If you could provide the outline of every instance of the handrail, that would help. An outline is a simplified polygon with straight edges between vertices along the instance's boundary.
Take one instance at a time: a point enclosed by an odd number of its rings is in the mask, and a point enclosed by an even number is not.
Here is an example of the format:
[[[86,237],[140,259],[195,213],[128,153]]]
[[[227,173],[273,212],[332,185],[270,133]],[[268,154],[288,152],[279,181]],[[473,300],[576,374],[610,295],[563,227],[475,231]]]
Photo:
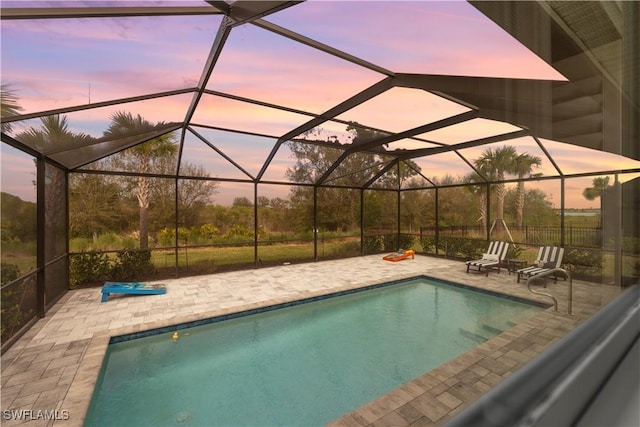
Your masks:
[[[549,297],[554,301],[554,309],[557,313],[558,309],[558,302],[556,298],[550,294],[532,289],[530,285],[531,280],[537,278],[547,276],[553,274],[561,273],[569,280],[569,284],[568,305],[567,314],[572,315],[572,279],[570,274],[567,270],[558,267],[542,272],[542,273],[530,276],[527,280],[526,285],[530,292],[541,295]]]

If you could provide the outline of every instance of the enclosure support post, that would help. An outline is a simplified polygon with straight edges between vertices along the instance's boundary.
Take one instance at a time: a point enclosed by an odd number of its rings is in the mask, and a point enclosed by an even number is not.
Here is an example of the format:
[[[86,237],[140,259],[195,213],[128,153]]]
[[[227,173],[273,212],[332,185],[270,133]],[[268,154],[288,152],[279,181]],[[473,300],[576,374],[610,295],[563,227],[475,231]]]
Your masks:
[[[436,222],[435,238],[436,244],[436,257],[438,254],[438,249],[440,246],[440,226],[438,223],[438,200],[440,195],[438,193],[438,187],[436,187],[436,201],[434,205],[436,210],[434,215]]]
[[[619,175],[615,173],[614,190],[615,206],[619,208],[614,210],[616,217],[615,216],[614,239],[614,275],[615,285],[622,291],[622,221],[622,189],[619,180]],[[601,217],[603,215],[601,211]]]
[[[259,267],[258,248],[258,186],[257,182],[254,182],[254,264],[257,269]]]
[[[491,216],[490,205],[491,201],[490,198],[491,188],[490,183],[486,183],[486,213],[485,220],[486,240],[489,241],[490,239],[490,235],[491,231],[490,226],[490,220]]]
[[[67,262],[66,271],[66,276],[67,290],[71,290],[70,283],[70,259],[69,255],[70,251],[70,217],[69,194],[69,172],[65,170],[64,175],[66,188],[65,193],[65,231],[66,235],[65,244],[66,264]]]
[[[174,230],[175,230],[174,248],[175,256],[175,277],[179,277],[179,216],[179,212],[178,208],[179,204],[178,189],[178,180],[177,176],[175,180],[174,197],[175,226]]]
[[[397,238],[396,236],[397,242],[397,248],[395,249],[401,249],[400,247],[401,225],[401,191],[397,189]],[[404,249],[408,249],[410,248],[406,248]]]
[[[37,197],[36,209],[37,215],[37,246],[36,253],[37,257],[36,262],[37,267],[36,284],[36,307],[37,315],[42,319],[45,315],[46,303],[45,266],[46,262],[45,258],[46,222],[45,214],[46,210],[46,198],[45,194],[46,190],[46,164],[44,158],[39,157],[36,162],[36,166],[37,170],[36,175],[37,187],[36,185]]]
[[[560,230],[560,246],[565,247],[565,180],[564,176],[560,176],[561,192],[561,201]]]
[[[360,255],[363,256],[364,254],[364,189],[360,187]]]
[[[317,219],[318,221],[317,210],[317,186],[314,186],[313,189],[313,243],[314,257],[314,261],[318,261],[318,253],[317,249],[318,243],[318,224]]]
[[[436,224],[436,255],[438,255],[438,249],[440,246],[440,213],[439,215],[440,209],[439,203],[440,197],[438,187],[436,187],[436,201],[435,206],[436,210],[435,214]],[[447,253],[445,252],[444,256],[447,256]]]

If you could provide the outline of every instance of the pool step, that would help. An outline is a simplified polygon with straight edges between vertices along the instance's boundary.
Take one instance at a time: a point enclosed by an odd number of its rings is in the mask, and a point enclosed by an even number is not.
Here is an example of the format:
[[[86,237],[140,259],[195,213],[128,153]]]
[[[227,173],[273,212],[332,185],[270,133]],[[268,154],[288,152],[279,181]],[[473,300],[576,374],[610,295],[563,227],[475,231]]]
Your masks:
[[[479,344],[484,342],[489,338],[487,338],[463,328],[459,328],[459,333],[463,336],[476,342]]]
[[[473,340],[479,343],[484,342],[491,338],[498,335],[505,331],[502,329],[496,328],[487,324],[483,324],[471,329],[459,328],[459,332],[464,336]]]
[[[491,326],[492,325],[483,324],[481,327],[482,329],[487,331],[489,332],[494,336],[498,335],[504,332],[504,329]]]

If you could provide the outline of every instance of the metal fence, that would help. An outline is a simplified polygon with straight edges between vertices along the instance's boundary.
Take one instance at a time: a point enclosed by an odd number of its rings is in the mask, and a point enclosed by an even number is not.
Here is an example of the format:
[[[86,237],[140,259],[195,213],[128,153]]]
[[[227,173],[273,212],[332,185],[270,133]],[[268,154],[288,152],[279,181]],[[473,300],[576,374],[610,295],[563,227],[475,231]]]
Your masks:
[[[23,328],[29,324],[37,318],[36,287],[36,271],[32,271],[26,275],[3,285],[0,291],[1,303],[2,307],[0,323],[1,327],[1,341],[3,350],[8,347],[7,343],[11,344],[11,339]]]
[[[527,245],[547,245],[552,244],[559,245],[562,240],[562,228],[551,226],[510,226],[508,230],[512,237],[515,243]],[[587,247],[602,247],[602,228],[575,227],[564,227],[564,246]],[[479,226],[448,226],[444,227],[439,227],[439,236],[454,236],[476,238],[483,238],[486,234],[486,229]],[[427,236],[435,236],[436,232],[436,227],[420,227],[420,237]]]

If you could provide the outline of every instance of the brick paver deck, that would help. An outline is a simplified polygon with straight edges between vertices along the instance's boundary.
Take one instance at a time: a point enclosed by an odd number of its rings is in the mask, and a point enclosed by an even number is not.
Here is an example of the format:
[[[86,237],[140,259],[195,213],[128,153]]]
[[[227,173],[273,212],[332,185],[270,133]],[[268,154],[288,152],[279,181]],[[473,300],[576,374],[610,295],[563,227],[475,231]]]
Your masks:
[[[85,289],[70,291],[10,349],[2,357],[1,394],[2,425],[55,426],[82,426],[110,337],[150,329],[217,316],[222,314],[420,275],[435,277],[510,295],[548,303],[551,299],[532,294],[504,269],[500,275],[493,271],[487,279],[484,274],[465,273],[465,263],[422,256],[394,263],[383,261],[380,255],[301,264],[158,281],[166,285],[168,294],[149,296],[111,296],[107,302],[100,303],[100,289]],[[333,426],[421,426],[440,425],[526,363],[576,326],[617,295],[617,288],[573,280],[573,315],[567,315],[568,283],[549,281],[547,290],[559,300],[559,312],[550,308],[456,358],[334,421]]]

